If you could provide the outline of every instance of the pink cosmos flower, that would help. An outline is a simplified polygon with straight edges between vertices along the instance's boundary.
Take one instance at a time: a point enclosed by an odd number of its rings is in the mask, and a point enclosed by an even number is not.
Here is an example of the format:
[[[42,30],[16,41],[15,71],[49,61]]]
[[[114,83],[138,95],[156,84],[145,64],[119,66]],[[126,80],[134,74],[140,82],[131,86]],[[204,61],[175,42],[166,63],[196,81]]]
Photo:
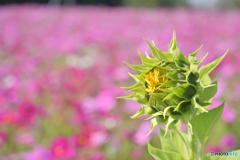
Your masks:
[[[11,124],[15,124],[16,122],[16,114],[12,112],[8,111],[1,113],[0,116],[0,124],[10,125]]]
[[[31,151],[23,155],[24,159],[25,160],[51,160],[50,158],[49,151],[43,147],[42,146],[38,146],[36,147]]]
[[[139,126],[137,131],[135,135],[133,137],[133,141],[139,145],[146,145],[147,141],[148,140],[150,139],[152,134],[151,134],[148,136],[146,136],[148,133],[151,126],[152,125],[148,122],[146,121],[144,122]]]
[[[59,137],[55,139],[52,144],[50,150],[50,155],[53,160],[68,159],[69,159],[73,158],[76,154],[76,152],[74,148],[73,147],[66,138],[62,137]]]
[[[238,140],[235,135],[231,134],[227,134],[225,135],[221,138],[220,145],[223,149],[224,150],[229,149],[227,150],[232,150],[236,148],[238,144]]]
[[[34,142],[34,138],[30,133],[24,132],[26,133],[21,133],[16,136],[16,140],[19,144],[24,145],[32,145]]]
[[[206,146],[205,149],[205,153],[207,154],[213,151],[214,152],[222,152],[222,149],[218,146],[214,144],[210,144]]]
[[[8,138],[7,133],[3,132],[0,132],[0,148],[4,143],[5,142],[6,142]]]

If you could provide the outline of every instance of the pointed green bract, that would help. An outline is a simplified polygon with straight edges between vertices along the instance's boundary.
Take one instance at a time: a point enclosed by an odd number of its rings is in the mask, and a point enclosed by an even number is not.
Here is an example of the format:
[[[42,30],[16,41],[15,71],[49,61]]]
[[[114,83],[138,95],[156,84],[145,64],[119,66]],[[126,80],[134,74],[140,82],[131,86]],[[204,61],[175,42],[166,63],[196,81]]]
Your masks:
[[[204,115],[210,105],[213,97],[216,93],[218,88],[217,81],[212,82],[208,75],[222,60],[226,54],[212,62],[200,68],[198,68],[207,55],[207,53],[199,62],[196,57],[202,46],[193,53],[189,54],[188,58],[181,52],[177,44],[176,34],[174,30],[172,39],[167,52],[161,50],[157,48],[153,41],[151,45],[146,39],[147,44],[150,48],[152,55],[143,56],[139,51],[139,55],[143,63],[139,65],[133,65],[126,63],[126,64],[135,71],[137,75],[129,74],[131,76],[136,80],[136,84],[132,86],[122,88],[135,92],[127,96],[122,98],[134,100],[143,105],[141,109],[131,118],[136,118],[144,115],[148,115],[147,120],[151,119],[151,127],[150,134],[154,127],[161,123],[165,124],[165,136],[181,118],[191,129],[192,125],[192,118],[196,116],[196,114]]]
[[[144,115],[151,115],[155,113],[157,111],[153,108],[148,106],[142,106],[138,112],[132,116],[130,117],[133,118],[137,118]]]
[[[216,67],[217,67],[217,66],[223,59],[226,55],[228,51],[225,53],[225,54],[214,61],[200,68],[199,72],[200,76],[199,79],[201,80],[206,76]]]
[[[191,62],[197,62],[197,58],[196,57],[199,51],[202,47],[201,45],[199,49],[198,49],[193,53],[189,54],[189,56],[188,60]]]
[[[154,117],[151,121],[151,127],[149,133],[147,134],[148,136],[157,125],[165,122],[166,120],[162,117],[164,116],[156,116],[158,117]]]

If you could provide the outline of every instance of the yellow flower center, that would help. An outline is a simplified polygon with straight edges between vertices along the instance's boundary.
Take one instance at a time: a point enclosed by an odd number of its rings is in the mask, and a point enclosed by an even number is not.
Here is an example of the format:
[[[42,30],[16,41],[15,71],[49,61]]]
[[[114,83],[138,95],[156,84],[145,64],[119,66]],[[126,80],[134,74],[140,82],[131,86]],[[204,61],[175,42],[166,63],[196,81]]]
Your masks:
[[[167,71],[159,68],[155,68],[153,71],[149,72],[149,74],[145,77],[146,87],[146,91],[150,93],[156,93],[160,92],[160,89],[157,87],[159,86],[163,83],[169,80],[169,78],[165,77],[160,77],[164,75],[165,75]]]

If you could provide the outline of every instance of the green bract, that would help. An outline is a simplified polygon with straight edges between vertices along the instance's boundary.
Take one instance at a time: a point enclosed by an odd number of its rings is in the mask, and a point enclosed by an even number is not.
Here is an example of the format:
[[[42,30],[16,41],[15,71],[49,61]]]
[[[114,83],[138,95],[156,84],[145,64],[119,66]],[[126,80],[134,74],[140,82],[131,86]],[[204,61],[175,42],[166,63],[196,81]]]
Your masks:
[[[207,110],[213,97],[216,93],[218,88],[217,81],[212,82],[208,75],[221,61],[227,53],[214,61],[198,69],[198,67],[205,57],[198,61],[196,58],[197,54],[201,47],[196,51],[188,56],[188,58],[182,54],[177,45],[176,36],[175,31],[174,31],[172,40],[169,46],[168,52],[164,52],[158,49],[152,41],[152,45],[148,42],[147,42],[151,50],[153,58],[146,55],[146,57],[139,53],[142,61],[142,65],[132,65],[125,63],[134,70],[138,74],[136,75],[129,74],[136,80],[136,84],[130,87],[124,87],[122,88],[135,92],[128,96],[119,98],[131,99],[143,105],[140,109],[132,118],[136,118],[146,114],[150,116],[146,119],[151,119],[151,128],[149,134],[155,126],[161,123],[165,123],[165,136],[169,128],[170,130],[181,118],[191,129],[191,125],[189,122],[197,113],[208,112]]]

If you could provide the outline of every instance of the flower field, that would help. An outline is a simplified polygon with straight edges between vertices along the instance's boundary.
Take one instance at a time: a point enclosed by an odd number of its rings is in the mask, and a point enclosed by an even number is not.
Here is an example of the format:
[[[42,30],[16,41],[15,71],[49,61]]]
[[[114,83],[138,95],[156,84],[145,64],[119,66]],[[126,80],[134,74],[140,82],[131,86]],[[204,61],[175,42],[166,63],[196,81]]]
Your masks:
[[[123,61],[138,65],[141,60],[138,55],[138,49],[143,55],[146,50],[150,54],[150,50],[143,38],[149,41],[153,39],[157,47],[167,50],[172,37],[172,31],[176,30],[179,48],[186,55],[193,52],[203,45],[198,55],[198,60],[208,52],[208,57],[202,64],[208,63],[224,54],[229,49],[228,53],[224,59],[211,75],[212,80],[218,77],[218,91],[209,109],[219,106],[222,101],[226,102],[222,117],[210,136],[205,148],[205,153],[236,150],[240,148],[239,110],[240,90],[240,11],[220,11],[158,8],[154,9],[113,8],[103,7],[63,7],[24,5],[26,6],[10,6],[0,7],[0,131],[0,159],[5,160],[135,160],[153,160],[147,151],[147,139],[153,144],[158,146],[158,130],[156,129],[147,137],[151,124],[142,118],[133,121],[130,117],[141,107],[138,103],[115,98],[128,94],[119,86],[128,86],[135,84],[127,72],[134,73],[131,69],[126,67]],[[187,127],[182,124],[181,131],[186,131]]]

